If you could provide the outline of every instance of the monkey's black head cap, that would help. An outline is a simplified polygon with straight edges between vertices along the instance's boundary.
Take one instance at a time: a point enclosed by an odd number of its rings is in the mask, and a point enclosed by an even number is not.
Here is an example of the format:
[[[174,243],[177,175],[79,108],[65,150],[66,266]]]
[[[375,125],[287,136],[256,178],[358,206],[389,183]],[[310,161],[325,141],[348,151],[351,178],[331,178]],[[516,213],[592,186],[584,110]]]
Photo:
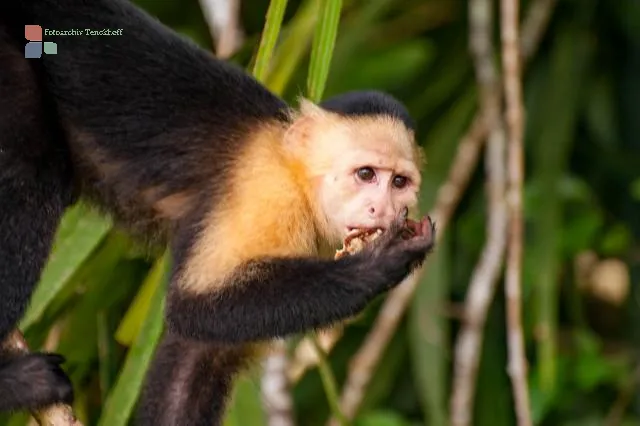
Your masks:
[[[402,121],[409,130],[415,130],[415,123],[404,105],[392,96],[383,92],[372,90],[366,91],[351,91],[330,98],[319,104],[322,108],[346,116],[387,115]]]

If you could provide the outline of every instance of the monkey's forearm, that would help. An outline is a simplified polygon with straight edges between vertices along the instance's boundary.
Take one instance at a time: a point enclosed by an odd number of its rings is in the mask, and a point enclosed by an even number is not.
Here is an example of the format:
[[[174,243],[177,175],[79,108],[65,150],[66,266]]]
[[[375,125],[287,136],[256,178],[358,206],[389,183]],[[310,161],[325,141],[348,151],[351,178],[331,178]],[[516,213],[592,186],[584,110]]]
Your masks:
[[[244,267],[236,276],[250,276],[215,288],[222,289],[208,294],[192,295],[173,284],[167,304],[167,318],[169,327],[175,332],[190,338],[211,341],[238,342],[270,339],[329,325],[359,312],[376,295],[400,282],[404,276],[397,273],[398,268],[389,268],[389,273],[381,273],[380,265],[374,269],[369,267],[369,260],[359,256],[353,256],[334,261],[310,259],[277,259],[259,262],[252,262]]]

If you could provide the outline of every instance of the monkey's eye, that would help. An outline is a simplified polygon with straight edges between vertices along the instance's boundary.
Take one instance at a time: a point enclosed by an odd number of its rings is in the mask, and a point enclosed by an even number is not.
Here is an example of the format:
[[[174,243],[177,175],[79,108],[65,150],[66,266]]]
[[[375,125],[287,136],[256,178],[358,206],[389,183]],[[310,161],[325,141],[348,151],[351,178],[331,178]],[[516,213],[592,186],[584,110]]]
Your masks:
[[[398,175],[394,177],[392,182],[393,186],[399,189],[400,189],[404,188],[407,184],[408,183],[408,179],[407,178],[403,176]]]
[[[356,173],[359,179],[366,182],[370,181],[375,177],[375,173],[373,169],[369,167],[362,167],[356,171]]]

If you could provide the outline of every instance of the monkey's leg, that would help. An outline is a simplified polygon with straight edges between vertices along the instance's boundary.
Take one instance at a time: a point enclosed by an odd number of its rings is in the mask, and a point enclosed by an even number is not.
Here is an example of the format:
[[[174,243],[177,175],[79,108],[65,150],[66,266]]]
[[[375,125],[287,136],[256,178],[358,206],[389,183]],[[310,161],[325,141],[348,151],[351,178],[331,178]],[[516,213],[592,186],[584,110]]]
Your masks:
[[[250,349],[246,346],[237,346],[199,342],[185,339],[167,331],[157,349],[151,366],[147,373],[145,384],[139,403],[136,425],[141,426],[219,426],[224,414],[227,397],[231,389],[233,377],[251,358]]]
[[[2,150],[4,144],[0,142],[0,342],[4,340],[22,316],[48,256],[56,229],[64,210],[66,203],[70,200],[69,191],[56,165],[49,164],[47,160],[28,162],[10,150]],[[56,402],[69,402],[72,398],[71,384],[59,365],[63,360],[62,356],[33,353],[25,356],[11,357],[6,354],[0,357],[0,410],[33,409]]]

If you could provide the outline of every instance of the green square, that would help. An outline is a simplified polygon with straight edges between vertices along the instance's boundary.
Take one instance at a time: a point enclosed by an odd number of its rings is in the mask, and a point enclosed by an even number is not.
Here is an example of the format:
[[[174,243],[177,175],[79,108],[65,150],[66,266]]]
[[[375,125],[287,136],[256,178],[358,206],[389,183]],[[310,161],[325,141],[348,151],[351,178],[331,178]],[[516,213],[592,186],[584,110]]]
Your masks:
[[[57,44],[54,42],[44,42],[44,53],[47,54],[57,54]]]

